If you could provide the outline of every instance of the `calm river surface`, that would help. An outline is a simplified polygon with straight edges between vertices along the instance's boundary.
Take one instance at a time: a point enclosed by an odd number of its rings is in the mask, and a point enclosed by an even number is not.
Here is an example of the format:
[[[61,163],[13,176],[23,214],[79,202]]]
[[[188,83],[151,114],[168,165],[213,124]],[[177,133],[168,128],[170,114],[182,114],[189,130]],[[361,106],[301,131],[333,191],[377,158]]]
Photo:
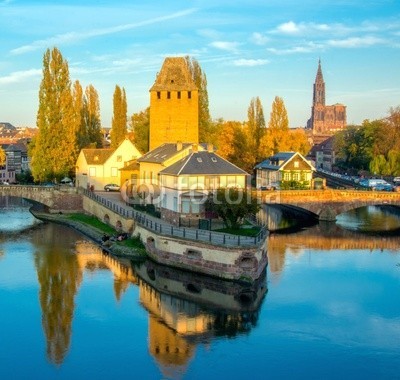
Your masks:
[[[139,266],[104,255],[100,249],[74,230],[59,225],[37,223],[24,204],[12,205],[3,202],[0,212],[0,379],[112,379],[122,378],[153,379],[400,379],[400,237],[395,233],[384,237],[370,234],[371,217],[380,226],[389,224],[395,231],[400,225],[400,217],[374,208],[363,214],[352,213],[340,217],[337,224],[320,224],[292,233],[272,234],[269,239],[269,265],[264,277],[255,286],[245,286],[166,268],[147,262]],[[368,233],[356,232],[367,229]]]

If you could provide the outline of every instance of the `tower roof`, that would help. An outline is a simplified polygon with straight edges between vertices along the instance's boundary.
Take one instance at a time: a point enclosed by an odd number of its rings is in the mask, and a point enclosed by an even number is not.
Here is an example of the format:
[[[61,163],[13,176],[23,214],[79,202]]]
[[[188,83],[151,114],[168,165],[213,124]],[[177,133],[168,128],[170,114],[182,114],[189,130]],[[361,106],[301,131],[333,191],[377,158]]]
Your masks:
[[[186,59],[183,57],[166,57],[162,67],[156,78],[154,85],[151,87],[150,91],[160,91],[164,90],[175,91],[183,90],[190,91],[198,90],[192,78]]]
[[[324,82],[321,66],[321,61],[319,58],[318,66],[317,75],[316,73],[316,78],[315,82]]]

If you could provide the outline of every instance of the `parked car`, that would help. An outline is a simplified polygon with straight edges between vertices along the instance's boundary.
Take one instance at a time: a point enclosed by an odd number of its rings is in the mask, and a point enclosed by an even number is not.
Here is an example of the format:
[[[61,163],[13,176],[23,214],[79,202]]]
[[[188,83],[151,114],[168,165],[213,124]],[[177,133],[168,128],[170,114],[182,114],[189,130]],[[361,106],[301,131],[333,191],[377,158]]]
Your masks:
[[[104,190],[107,191],[120,191],[120,186],[116,184],[111,183],[113,184],[108,184],[104,186]]]
[[[391,184],[387,183],[379,183],[372,187],[374,191],[393,191],[393,186]]]
[[[395,184],[396,185],[400,185],[400,177],[395,177],[393,180],[393,181]]]

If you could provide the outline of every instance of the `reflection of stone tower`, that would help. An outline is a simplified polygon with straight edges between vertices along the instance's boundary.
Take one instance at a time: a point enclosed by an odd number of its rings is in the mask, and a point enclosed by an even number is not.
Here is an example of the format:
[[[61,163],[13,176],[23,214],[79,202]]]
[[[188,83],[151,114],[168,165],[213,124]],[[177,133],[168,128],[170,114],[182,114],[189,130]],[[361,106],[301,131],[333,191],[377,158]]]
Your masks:
[[[185,142],[198,143],[198,89],[193,80],[185,58],[181,57],[167,57],[164,62],[160,72],[150,90],[150,139],[149,144],[151,150],[167,142],[175,142],[180,141]]]
[[[313,87],[313,100],[311,116],[307,123],[307,128],[311,129],[314,136],[329,136],[340,130],[344,129],[346,126],[346,107],[342,104],[337,103],[333,105],[325,105],[325,83],[323,77],[321,66],[321,61],[319,60],[316,78]],[[314,139],[314,143],[319,143],[318,138]]]

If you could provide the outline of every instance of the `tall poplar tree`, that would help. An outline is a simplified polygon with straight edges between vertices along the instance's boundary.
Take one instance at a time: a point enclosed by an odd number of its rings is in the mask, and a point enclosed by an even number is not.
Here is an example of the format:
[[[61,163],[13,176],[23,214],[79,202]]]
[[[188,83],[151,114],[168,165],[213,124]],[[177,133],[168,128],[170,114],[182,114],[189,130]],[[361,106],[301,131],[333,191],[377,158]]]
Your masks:
[[[84,105],[83,90],[80,83],[77,79],[73,85],[72,94],[73,92],[73,99],[74,115],[76,127],[76,134],[78,150],[80,150],[85,147],[88,146],[89,142],[87,130],[85,123],[84,116]]]
[[[97,148],[101,148],[103,145],[103,141],[101,129],[100,108],[99,96],[97,92],[93,85],[86,86],[84,101],[84,106],[83,111],[84,119],[87,130],[88,140],[91,147]]]
[[[283,131],[287,131],[289,128],[289,123],[287,111],[285,107],[283,99],[277,96],[276,96],[272,104],[272,110],[270,114],[270,118],[268,126],[271,129],[275,129]]]
[[[260,142],[265,132],[266,126],[263,108],[259,96],[251,100],[248,110],[248,130],[249,134],[250,148],[253,153],[254,157],[254,163],[259,162],[261,158],[260,149]]]
[[[0,145],[0,167],[4,166],[6,163],[6,154],[3,148]]]
[[[37,122],[38,132],[34,144],[32,163],[32,173],[35,181],[54,180],[73,173],[77,156],[76,133],[74,119],[74,110],[68,64],[63,58],[61,53],[57,48],[53,48],[52,52],[48,49],[44,55],[43,62],[43,77],[40,85],[39,94],[39,106],[37,116]]]
[[[193,80],[196,85],[198,89],[199,98],[198,103],[199,127],[199,142],[214,142],[214,126],[211,120],[209,109],[209,103],[207,85],[207,79],[205,74],[202,70],[197,60],[188,56],[187,55],[186,60],[187,64]]]
[[[127,105],[125,89],[123,87],[122,89],[117,85],[116,85],[113,97],[113,110],[112,127],[110,132],[111,136],[111,148],[116,148],[124,140],[127,133]]]

